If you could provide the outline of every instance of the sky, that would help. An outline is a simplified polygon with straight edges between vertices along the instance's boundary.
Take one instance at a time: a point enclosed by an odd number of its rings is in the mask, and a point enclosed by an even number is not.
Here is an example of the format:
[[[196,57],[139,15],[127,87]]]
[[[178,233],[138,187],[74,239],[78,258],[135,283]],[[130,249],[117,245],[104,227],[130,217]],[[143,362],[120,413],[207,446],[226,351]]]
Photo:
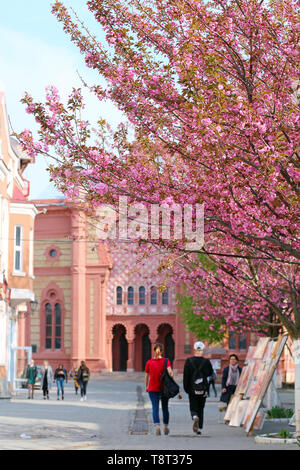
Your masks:
[[[5,92],[7,108],[14,131],[19,132],[26,128],[36,132],[37,128],[33,117],[25,113],[25,107],[20,101],[26,90],[35,100],[44,101],[45,89],[49,85],[55,85],[59,90],[61,96],[64,100],[74,87],[82,87],[79,75],[89,84],[99,83],[100,79],[96,72],[86,67],[83,58],[76,47],[63,31],[62,26],[51,13],[51,5],[54,0],[14,0],[8,1],[0,0],[0,90]],[[50,181],[46,169],[51,160],[41,156],[36,159],[36,163],[27,168],[23,175],[31,182],[30,199],[46,198],[60,196]],[[86,116],[90,121],[95,122],[101,117],[106,119],[115,127],[122,119],[122,114],[110,103],[102,104],[93,96],[84,92],[86,99]],[[64,0],[65,7],[72,7],[87,26],[100,40],[104,38],[101,28],[87,8],[85,0]]]

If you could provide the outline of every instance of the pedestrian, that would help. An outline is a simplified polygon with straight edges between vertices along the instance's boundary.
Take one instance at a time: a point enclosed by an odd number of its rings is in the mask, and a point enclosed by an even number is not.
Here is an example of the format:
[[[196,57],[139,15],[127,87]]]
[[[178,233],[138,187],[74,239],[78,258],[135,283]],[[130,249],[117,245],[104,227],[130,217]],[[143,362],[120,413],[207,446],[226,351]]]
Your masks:
[[[57,399],[58,401],[60,396],[60,392],[61,390],[62,400],[64,400],[64,386],[65,380],[67,384],[68,375],[66,369],[64,369],[63,364],[59,364],[57,369],[55,371],[54,377],[54,381],[56,381],[57,387]]]
[[[161,435],[159,412],[159,402],[161,401],[162,410],[163,416],[164,432],[165,436],[169,434],[169,419],[168,398],[162,395],[163,384],[161,379],[164,371],[165,359],[163,356],[163,345],[157,342],[154,346],[154,357],[147,361],[145,368],[145,388],[149,395],[152,405],[152,412],[156,435]],[[173,373],[169,359],[167,362],[167,370],[170,376],[173,377]]]
[[[210,397],[210,386],[212,385],[213,390],[216,398],[217,396],[217,392],[215,384],[216,374],[216,372],[214,368],[213,369],[213,375],[208,378],[208,397]]]
[[[38,373],[37,368],[33,359],[32,360],[31,358],[30,363],[27,367],[26,372],[27,383],[28,389],[28,399],[33,399],[34,397],[34,387]]]
[[[78,391],[80,388],[80,386],[78,380],[78,373],[79,369],[78,367],[74,367],[70,372],[70,376],[73,378],[75,390],[75,394],[78,395]]]
[[[183,384],[185,392],[188,394],[190,411],[193,422],[193,431],[199,435],[201,435],[203,427],[204,409],[208,392],[208,377],[213,376],[213,370],[212,365],[209,359],[203,357],[204,349],[204,343],[198,340],[194,345],[194,356],[187,359],[184,366]]]
[[[86,401],[87,399],[86,395],[87,387],[90,376],[90,371],[85,362],[81,360],[81,364],[78,370],[78,382],[80,386],[81,396],[80,402],[81,401]]]
[[[231,354],[229,357],[229,365],[224,368],[222,375],[222,392],[220,400],[228,405],[231,397],[235,392],[238,381],[242,370],[238,363],[239,360],[237,354]]]
[[[51,365],[49,365],[48,361],[45,360],[44,363],[41,373],[41,384],[43,392],[43,396],[44,400],[49,398],[49,389],[50,391],[52,387],[53,377],[53,371]]]

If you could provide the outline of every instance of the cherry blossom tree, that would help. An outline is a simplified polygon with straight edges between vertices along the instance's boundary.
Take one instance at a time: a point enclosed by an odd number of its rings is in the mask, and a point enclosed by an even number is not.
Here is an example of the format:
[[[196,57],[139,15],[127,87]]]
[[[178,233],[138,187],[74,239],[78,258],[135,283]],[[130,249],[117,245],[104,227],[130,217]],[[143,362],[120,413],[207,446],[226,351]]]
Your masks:
[[[92,210],[104,204],[117,205],[120,196],[126,196],[129,202],[143,203],[147,208],[152,204],[185,205],[205,204],[205,243],[202,249],[192,251],[186,249],[186,239],[150,239],[150,245],[167,253],[165,265],[172,278],[185,283],[189,294],[200,308],[204,308],[207,321],[222,320],[222,327],[240,330],[262,329],[281,324],[294,340],[296,372],[296,395],[300,395],[299,347],[300,342],[299,281],[298,262],[300,253],[297,235],[298,224],[299,162],[299,103],[296,92],[299,74],[299,24],[296,1],[220,0],[210,1],[188,0],[91,0],[86,3],[106,34],[106,43],[101,43],[59,0],[54,3],[53,12],[71,39],[81,51],[87,66],[96,70],[105,80],[106,86],[88,86],[100,102],[111,99],[126,116],[134,131],[134,138],[129,138],[125,124],[111,135],[104,121],[100,119],[97,130],[82,118],[83,101],[80,90],[73,90],[66,105],[61,102],[58,91],[52,86],[47,90],[45,103],[38,103],[27,93],[24,98],[28,113],[33,114],[40,125],[40,134],[38,142],[27,129],[19,137],[24,148],[31,154],[45,153],[53,155],[57,162],[51,166],[51,176],[68,197],[79,199]],[[297,401],[297,430],[300,434],[300,405]],[[205,256],[199,263],[199,254]]]

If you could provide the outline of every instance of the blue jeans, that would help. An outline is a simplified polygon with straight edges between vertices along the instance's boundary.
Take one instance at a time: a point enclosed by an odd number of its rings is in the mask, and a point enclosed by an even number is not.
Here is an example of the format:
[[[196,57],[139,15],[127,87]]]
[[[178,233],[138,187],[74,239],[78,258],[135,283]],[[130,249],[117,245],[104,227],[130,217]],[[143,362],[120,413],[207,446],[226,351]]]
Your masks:
[[[163,415],[163,421],[164,425],[168,425],[169,423],[168,399],[162,396],[161,392],[159,392],[149,391],[149,397],[152,403],[152,407],[153,421],[154,425],[158,425],[160,424],[159,413],[159,401],[161,400],[162,409]]]
[[[61,393],[63,397],[64,395],[64,378],[58,378],[56,379],[57,387],[57,394],[58,398],[60,394],[60,390],[61,388]]]
[[[216,397],[217,395],[217,391],[215,385],[215,381],[213,380],[211,381],[209,381],[208,396],[210,396],[210,386],[212,385],[213,390],[215,394]]]

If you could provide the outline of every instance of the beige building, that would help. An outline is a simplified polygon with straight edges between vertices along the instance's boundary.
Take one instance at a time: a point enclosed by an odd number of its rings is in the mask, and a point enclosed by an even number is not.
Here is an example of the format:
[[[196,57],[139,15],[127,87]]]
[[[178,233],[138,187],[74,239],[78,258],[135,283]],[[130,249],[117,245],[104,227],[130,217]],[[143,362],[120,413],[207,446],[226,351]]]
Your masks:
[[[19,355],[17,351],[20,344],[25,344],[24,331],[24,323],[26,315],[28,315],[30,302],[35,300],[33,289],[33,263],[34,221],[37,211],[34,205],[28,201],[29,191],[29,183],[23,176],[23,172],[29,163],[33,163],[32,159],[20,149],[16,141],[9,133],[9,126],[4,93],[0,92],[0,396],[7,396],[11,391],[18,366],[17,359]]]

